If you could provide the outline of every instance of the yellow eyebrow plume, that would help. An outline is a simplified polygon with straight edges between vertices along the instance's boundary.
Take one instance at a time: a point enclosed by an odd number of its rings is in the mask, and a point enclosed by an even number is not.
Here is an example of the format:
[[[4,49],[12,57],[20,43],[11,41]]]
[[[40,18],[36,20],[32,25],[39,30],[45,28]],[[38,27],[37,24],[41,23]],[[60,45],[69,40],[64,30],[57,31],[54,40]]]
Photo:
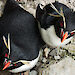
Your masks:
[[[3,40],[5,44],[9,51],[8,55],[9,54],[10,56],[10,35],[8,33],[8,42],[7,44],[5,36],[3,36]]]
[[[64,28],[66,28],[66,23],[65,18],[62,7],[59,9],[62,11],[59,12],[54,5],[50,2],[51,6],[59,15],[59,16],[58,15],[50,14],[51,16],[60,17],[61,15],[63,18],[64,24]]]

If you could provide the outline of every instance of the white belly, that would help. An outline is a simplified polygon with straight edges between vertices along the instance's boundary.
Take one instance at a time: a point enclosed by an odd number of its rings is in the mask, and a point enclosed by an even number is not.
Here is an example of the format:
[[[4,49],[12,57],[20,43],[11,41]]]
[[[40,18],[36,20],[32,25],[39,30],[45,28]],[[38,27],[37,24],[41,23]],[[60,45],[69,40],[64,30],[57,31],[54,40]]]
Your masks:
[[[22,65],[22,66],[15,69],[9,70],[10,72],[15,73],[26,71],[32,69],[37,63],[39,59],[40,53],[37,58],[31,61],[27,61],[30,63],[28,64]]]

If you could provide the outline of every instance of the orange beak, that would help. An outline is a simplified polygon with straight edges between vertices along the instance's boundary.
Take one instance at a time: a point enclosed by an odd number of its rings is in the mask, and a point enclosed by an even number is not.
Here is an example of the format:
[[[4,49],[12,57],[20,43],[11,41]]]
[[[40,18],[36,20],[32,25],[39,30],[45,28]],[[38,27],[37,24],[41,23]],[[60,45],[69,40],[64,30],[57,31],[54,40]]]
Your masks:
[[[68,36],[68,32],[66,32],[63,37],[61,42],[63,42]]]
[[[3,70],[4,70],[8,67],[10,67],[8,66],[12,63],[10,62],[9,62],[4,66]]]

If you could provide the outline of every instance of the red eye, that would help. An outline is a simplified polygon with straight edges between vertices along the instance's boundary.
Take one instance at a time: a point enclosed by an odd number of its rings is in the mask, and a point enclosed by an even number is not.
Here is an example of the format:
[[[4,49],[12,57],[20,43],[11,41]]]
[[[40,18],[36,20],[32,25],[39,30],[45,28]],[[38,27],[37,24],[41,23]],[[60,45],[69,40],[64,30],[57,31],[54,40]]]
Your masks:
[[[60,22],[60,26],[63,27],[63,22]]]
[[[74,35],[75,33],[73,32],[72,31],[71,35]]]
[[[8,54],[6,52],[5,57],[8,57]]]
[[[17,64],[14,64],[14,66],[17,66]]]

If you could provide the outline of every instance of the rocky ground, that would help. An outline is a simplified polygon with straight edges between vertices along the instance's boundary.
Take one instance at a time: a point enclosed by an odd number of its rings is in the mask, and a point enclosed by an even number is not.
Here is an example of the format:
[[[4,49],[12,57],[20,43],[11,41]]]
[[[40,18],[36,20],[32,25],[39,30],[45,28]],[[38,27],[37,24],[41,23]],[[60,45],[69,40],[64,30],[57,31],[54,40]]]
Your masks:
[[[39,62],[38,63],[34,69],[34,71],[33,69],[30,73],[30,75],[75,75],[75,36],[74,38],[71,42],[71,43],[67,45],[63,48],[59,48],[59,50],[60,50],[58,54],[57,55],[58,49],[58,48],[55,49],[49,48],[46,44],[43,49],[41,49]],[[39,3],[43,3],[41,4],[45,5],[51,2],[54,2],[55,0],[22,0],[19,2],[21,7],[22,7],[26,10],[28,11],[35,16],[36,8],[38,4]],[[75,1],[73,0],[56,0],[58,1],[66,5],[70,8],[74,10],[75,12]],[[10,75],[10,73],[6,71],[2,71],[1,70],[0,75]],[[18,74],[13,74],[16,75],[20,75]],[[0,10],[2,10],[1,8]]]

